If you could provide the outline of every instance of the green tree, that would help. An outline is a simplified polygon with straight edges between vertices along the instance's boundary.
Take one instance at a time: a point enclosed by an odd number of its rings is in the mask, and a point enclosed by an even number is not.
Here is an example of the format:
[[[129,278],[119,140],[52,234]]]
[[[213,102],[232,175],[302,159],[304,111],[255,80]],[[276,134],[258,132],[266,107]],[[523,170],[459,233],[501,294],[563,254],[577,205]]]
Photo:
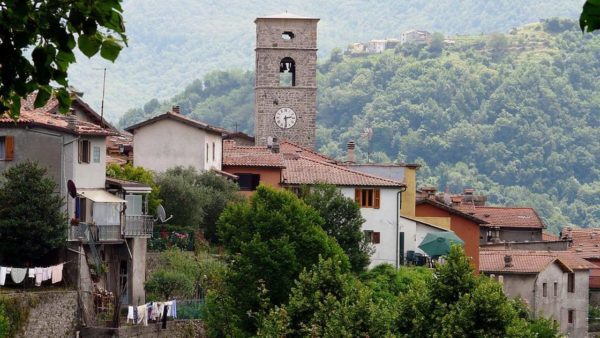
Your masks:
[[[205,237],[213,242],[217,241],[216,234],[216,221],[228,203],[237,201],[242,198],[237,194],[238,188],[236,184],[212,172],[199,173],[192,167],[187,168],[177,167],[168,170],[157,178],[160,193],[159,195],[167,212],[174,216],[171,223],[202,231]]]
[[[149,213],[153,214],[156,210],[157,207],[161,202],[159,195],[159,188],[155,181],[152,173],[142,167],[134,167],[133,165],[129,164],[122,166],[112,163],[107,168],[106,175],[110,177],[143,183],[151,187],[152,191],[148,196],[148,203]]]
[[[361,217],[360,209],[354,200],[344,196],[336,186],[322,184],[305,188],[302,197],[303,201],[317,211],[324,221],[323,228],[328,235],[335,238],[348,257],[353,270],[356,274],[362,271],[369,265],[369,257],[373,250],[363,233],[362,228],[362,224],[366,221]]]
[[[195,288],[194,281],[187,275],[181,272],[171,271],[164,269],[160,269],[152,274],[152,275],[145,284],[145,289],[148,294],[149,299],[160,300],[168,300],[174,296],[184,298],[188,298],[193,295]]]
[[[21,99],[34,91],[38,91],[35,103],[36,108],[43,106],[54,92],[59,102],[61,112],[67,112],[71,102],[68,90],[68,70],[70,65],[76,61],[73,51],[76,45],[85,56],[92,57],[100,51],[101,57],[111,61],[115,60],[123,46],[127,42],[122,14],[121,0],[78,0],[68,1],[54,0],[28,1],[3,1],[0,5],[0,66],[0,113],[10,109],[9,113],[14,119],[19,116]],[[61,86],[57,89],[51,87],[52,82]]]
[[[445,38],[443,34],[438,32],[436,32],[432,34],[432,39],[428,49],[430,49],[428,50],[436,55],[439,55],[443,49],[444,45],[444,40]]]
[[[347,258],[337,243],[325,233],[321,227],[323,222],[318,213],[300,200],[290,192],[260,186],[248,201],[230,204],[221,215],[218,224],[218,234],[227,252],[231,257],[230,271],[226,278],[226,293],[210,297],[211,301],[221,303],[208,306],[207,325],[210,333],[216,335],[229,333],[239,330],[248,334],[255,334],[258,325],[255,314],[262,309],[261,305],[265,302],[272,306],[280,305],[286,302],[295,280],[303,269],[317,263],[320,255],[325,259],[334,257],[341,269],[346,270],[350,267]],[[227,311],[230,323],[226,329],[220,321],[225,316],[221,311]]]
[[[595,30],[600,29],[600,1],[596,0],[586,0],[583,6],[582,12],[580,16],[580,27],[583,32],[591,32]]]
[[[47,170],[32,162],[23,162],[12,167],[3,173],[0,189],[0,242],[0,256],[5,264],[13,264],[17,265],[34,264],[43,259],[46,254],[55,249],[62,247],[66,244],[67,219],[63,210],[64,200],[56,192],[58,188],[54,181],[45,176]]]

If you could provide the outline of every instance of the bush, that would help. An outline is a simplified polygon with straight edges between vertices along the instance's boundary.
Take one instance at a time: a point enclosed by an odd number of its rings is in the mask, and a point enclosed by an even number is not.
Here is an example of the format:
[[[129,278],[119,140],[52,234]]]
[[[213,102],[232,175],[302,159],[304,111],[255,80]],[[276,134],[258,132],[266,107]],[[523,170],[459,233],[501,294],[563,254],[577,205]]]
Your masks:
[[[165,270],[162,269],[155,272],[145,284],[145,289],[148,294],[148,299],[159,300],[168,300],[173,297],[184,298],[190,298],[193,296],[195,289],[194,280],[187,275],[181,272]]]

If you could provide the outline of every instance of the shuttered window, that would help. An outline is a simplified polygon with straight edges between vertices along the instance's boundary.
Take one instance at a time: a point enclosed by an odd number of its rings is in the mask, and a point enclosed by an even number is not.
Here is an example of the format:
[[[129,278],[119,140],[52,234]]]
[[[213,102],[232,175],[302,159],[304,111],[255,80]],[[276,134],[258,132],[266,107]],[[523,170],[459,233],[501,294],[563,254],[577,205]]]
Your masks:
[[[367,240],[369,242],[373,244],[379,244],[380,242],[380,232],[376,232],[371,230],[365,230],[364,233]]]
[[[12,136],[0,136],[0,160],[10,161],[13,160],[14,156],[14,137]]]
[[[363,208],[371,208],[380,209],[380,189],[355,189],[355,200],[358,205]]]

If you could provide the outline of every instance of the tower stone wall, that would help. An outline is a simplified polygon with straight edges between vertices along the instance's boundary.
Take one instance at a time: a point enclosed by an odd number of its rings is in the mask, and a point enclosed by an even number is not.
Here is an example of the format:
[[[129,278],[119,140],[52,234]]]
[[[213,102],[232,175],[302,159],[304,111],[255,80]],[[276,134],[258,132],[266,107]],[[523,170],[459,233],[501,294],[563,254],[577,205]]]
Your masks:
[[[317,87],[316,78],[317,56],[317,27],[318,19],[300,17],[285,13],[278,15],[256,19],[256,51],[255,114],[255,138],[257,146],[267,144],[268,137],[275,137],[281,140],[285,139],[298,144],[313,149],[315,144]],[[283,128],[275,123],[275,114],[282,108],[289,108],[293,110],[296,116],[295,124],[288,128]],[[282,60],[294,60],[294,85],[286,85],[279,83],[282,75]]]

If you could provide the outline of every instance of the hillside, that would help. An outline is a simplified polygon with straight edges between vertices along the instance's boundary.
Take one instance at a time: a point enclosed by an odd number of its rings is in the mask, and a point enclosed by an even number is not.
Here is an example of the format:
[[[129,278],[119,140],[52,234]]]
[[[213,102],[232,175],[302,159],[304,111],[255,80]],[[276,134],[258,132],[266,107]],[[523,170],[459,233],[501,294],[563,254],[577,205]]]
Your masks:
[[[335,157],[343,158],[346,141],[357,140],[357,153],[364,162],[368,148],[372,160],[418,162],[423,165],[419,175],[422,184],[435,185],[438,189],[459,192],[463,187],[472,186],[479,192],[489,194],[493,203],[535,206],[554,232],[564,225],[600,226],[600,171],[596,165],[600,159],[600,54],[600,35],[582,35],[571,21],[553,19],[542,23],[527,25],[505,34],[448,37],[454,41],[453,45],[404,46],[376,55],[352,56],[336,51],[319,67],[318,130],[318,150]],[[253,73],[241,71],[216,71],[193,83],[173,99],[163,102],[152,100],[143,107],[129,111],[120,122],[123,126],[164,111],[174,104],[180,104],[184,113],[213,124],[253,133]],[[367,126],[374,130],[370,145],[360,135]]]
[[[86,93],[85,99],[99,110],[102,84],[102,67],[108,67],[105,112],[109,118],[116,120],[128,109],[140,105],[153,98],[166,99],[178,93],[188,84],[214,70],[249,69],[253,68],[255,28],[253,21],[255,17],[288,11],[300,14],[320,17],[319,32],[320,57],[325,58],[335,46],[344,46],[355,41],[366,41],[370,39],[398,37],[406,29],[417,28],[454,34],[473,34],[508,31],[512,27],[552,16],[577,17],[584,0],[522,0],[516,6],[514,1],[506,0],[487,1],[477,0],[396,1],[392,0],[369,1],[357,0],[326,1],[310,0],[291,2],[278,0],[256,1],[227,0],[219,1],[173,0],[169,1],[149,0],[125,0],[124,13],[130,46],[124,50],[115,64],[78,56],[78,63],[72,67],[71,84]]]

